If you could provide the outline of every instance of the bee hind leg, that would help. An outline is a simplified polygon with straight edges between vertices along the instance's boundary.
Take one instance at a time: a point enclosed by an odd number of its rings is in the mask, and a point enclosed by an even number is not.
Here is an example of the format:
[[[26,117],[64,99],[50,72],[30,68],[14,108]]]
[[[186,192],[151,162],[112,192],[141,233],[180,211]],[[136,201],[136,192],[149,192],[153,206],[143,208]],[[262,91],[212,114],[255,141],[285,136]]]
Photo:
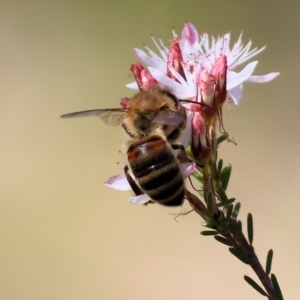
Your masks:
[[[130,170],[126,164],[124,167],[124,172],[127,180],[131,188],[136,196],[138,196],[144,194],[144,193],[140,188],[136,182],[132,177],[128,171]],[[151,200],[147,201],[149,202],[143,204],[143,205],[147,205],[155,202]]]
[[[171,144],[172,149],[175,150],[180,150],[180,151],[177,156],[177,158],[180,162],[181,163],[189,162],[191,161],[188,157],[185,151],[185,149],[183,145],[181,144]]]
[[[132,177],[128,171],[129,171],[129,169],[127,165],[125,165],[124,168],[124,172],[127,180],[131,188],[137,197],[138,196],[144,194],[143,192],[137,184],[135,180]]]
[[[183,145],[181,144],[171,144],[172,149],[175,150],[180,150],[179,155],[178,153],[177,158],[180,162],[181,163],[190,162],[192,161],[187,155],[185,151],[185,149]],[[195,162],[198,167],[202,168],[205,166],[197,162]]]

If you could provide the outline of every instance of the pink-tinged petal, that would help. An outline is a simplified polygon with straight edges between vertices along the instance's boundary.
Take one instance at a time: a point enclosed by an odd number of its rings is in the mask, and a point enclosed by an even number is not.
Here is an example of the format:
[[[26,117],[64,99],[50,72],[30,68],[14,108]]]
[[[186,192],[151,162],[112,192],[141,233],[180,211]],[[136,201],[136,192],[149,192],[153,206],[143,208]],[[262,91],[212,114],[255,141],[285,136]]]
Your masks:
[[[180,169],[183,176],[185,178],[190,177],[188,176],[192,175],[196,168],[196,166],[195,162],[187,162],[189,163],[184,163],[180,164]]]
[[[158,57],[151,57],[148,55],[143,51],[139,49],[135,48],[134,51],[138,58],[147,66],[152,67],[161,71],[164,71],[166,68],[166,62]]]
[[[116,175],[111,177],[104,182],[105,185],[109,187],[114,189],[123,191],[130,190],[131,190],[131,188],[127,180],[125,175],[123,174],[119,175]]]
[[[188,23],[185,23],[181,36],[181,39],[188,41],[191,45],[198,43],[198,33],[196,29],[191,23],[187,22]]]
[[[149,67],[149,71],[155,80],[164,86],[168,88],[180,99],[190,99],[196,96],[193,90],[193,87],[186,85],[185,86],[180,84],[174,80],[170,78],[158,70],[153,68]]]
[[[126,87],[131,89],[138,90],[139,90],[139,88],[137,82],[131,82],[133,83],[129,83],[125,85]]]
[[[227,74],[227,91],[228,91],[237,86],[248,79],[252,74],[258,62],[259,61],[255,61],[248,64],[247,65],[243,70],[238,73],[232,71],[228,71]]]
[[[243,90],[243,84],[241,84],[228,91],[229,98],[237,105],[238,105],[242,96]]]
[[[135,196],[134,196],[128,199],[128,203],[129,202],[133,204],[144,204],[150,201],[151,200],[149,196],[145,194],[141,194],[143,195]]]
[[[278,72],[272,72],[274,73],[265,74],[267,75],[255,76],[250,76],[247,80],[247,82],[262,83],[270,81],[276,78],[280,73]]]
[[[165,61],[167,61],[168,46],[167,48],[159,37],[158,41],[158,43],[152,35],[151,34],[151,38],[157,49],[158,50],[161,57],[160,57],[153,51],[148,47],[146,45],[145,47],[149,54],[151,56],[155,58],[162,59]]]

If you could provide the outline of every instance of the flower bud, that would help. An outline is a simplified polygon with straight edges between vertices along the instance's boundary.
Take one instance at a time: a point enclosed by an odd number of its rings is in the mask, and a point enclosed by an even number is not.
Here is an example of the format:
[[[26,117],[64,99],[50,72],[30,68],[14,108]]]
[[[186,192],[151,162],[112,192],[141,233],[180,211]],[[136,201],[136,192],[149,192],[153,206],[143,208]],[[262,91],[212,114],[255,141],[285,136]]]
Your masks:
[[[181,40],[185,42],[186,41],[191,45],[193,45],[198,43],[198,33],[196,29],[191,23],[188,22],[186,23],[185,24],[181,34]]]
[[[215,92],[214,99],[217,109],[221,108],[226,99],[227,94],[226,85],[227,65],[227,59],[226,55],[222,55],[216,64],[213,68],[212,73],[212,77],[215,83]]]
[[[147,90],[153,86],[157,84],[157,82],[153,77],[141,64],[137,63],[131,65],[130,70],[133,74],[140,90]]]
[[[183,65],[182,67],[183,60],[181,51],[178,38],[174,38],[171,42],[171,43],[168,55],[168,65],[167,76],[173,79],[173,80],[177,80],[176,78],[170,70],[169,67],[172,66],[184,79],[185,77],[185,75],[183,69]]]
[[[207,127],[205,123],[205,121],[201,112],[193,112],[192,120],[191,121],[192,135],[192,139],[191,150],[193,154],[197,161],[201,163],[202,162],[211,155],[211,148],[208,140],[207,133]]]

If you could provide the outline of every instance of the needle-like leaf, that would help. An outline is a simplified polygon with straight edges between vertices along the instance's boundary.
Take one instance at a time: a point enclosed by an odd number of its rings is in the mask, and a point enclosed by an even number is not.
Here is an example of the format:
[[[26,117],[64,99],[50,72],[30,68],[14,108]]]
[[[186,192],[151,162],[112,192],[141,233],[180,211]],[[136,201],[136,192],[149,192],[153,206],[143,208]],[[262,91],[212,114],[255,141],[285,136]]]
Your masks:
[[[247,217],[247,225],[248,239],[250,244],[252,245],[253,241],[253,220],[252,215],[250,212]]]
[[[284,300],[283,297],[282,293],[280,288],[276,277],[275,274],[271,274],[271,280],[274,288],[276,299],[277,300]]]
[[[211,236],[216,235],[219,233],[217,231],[211,230],[208,230],[200,232],[201,235],[206,236]]]
[[[213,237],[219,242],[227,246],[232,246],[230,242],[225,238],[221,236],[217,235]]]
[[[234,207],[232,215],[233,218],[237,218],[238,215],[241,207],[241,203],[239,202],[237,202]]]
[[[253,279],[245,275],[244,278],[246,282],[250,285],[257,291],[262,295],[267,297],[268,295]]]
[[[271,271],[272,263],[273,255],[273,251],[271,248],[268,252],[267,256],[266,267],[266,274],[269,275]]]

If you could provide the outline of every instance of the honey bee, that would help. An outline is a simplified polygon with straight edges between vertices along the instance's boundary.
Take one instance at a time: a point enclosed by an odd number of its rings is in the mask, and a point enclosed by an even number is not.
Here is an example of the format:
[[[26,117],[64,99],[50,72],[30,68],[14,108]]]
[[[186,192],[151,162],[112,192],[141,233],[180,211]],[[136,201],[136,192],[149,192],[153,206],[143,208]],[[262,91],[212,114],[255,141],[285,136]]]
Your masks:
[[[178,141],[179,138],[186,125],[187,118],[185,109],[181,105],[177,97],[167,90],[159,87],[155,87],[146,91],[142,91],[138,93],[130,99],[126,108],[98,109],[76,112],[67,114],[60,116],[64,118],[90,116],[98,116],[106,123],[110,125],[121,125],[128,134],[130,138],[122,147],[122,151],[127,157],[128,164],[124,168],[125,174],[129,184],[136,195],[146,194],[154,201],[166,206],[177,206],[181,205],[184,199],[184,179],[180,170],[179,163],[173,151],[178,149],[185,153],[184,148]],[[129,166],[130,168],[135,179],[129,173]]]

